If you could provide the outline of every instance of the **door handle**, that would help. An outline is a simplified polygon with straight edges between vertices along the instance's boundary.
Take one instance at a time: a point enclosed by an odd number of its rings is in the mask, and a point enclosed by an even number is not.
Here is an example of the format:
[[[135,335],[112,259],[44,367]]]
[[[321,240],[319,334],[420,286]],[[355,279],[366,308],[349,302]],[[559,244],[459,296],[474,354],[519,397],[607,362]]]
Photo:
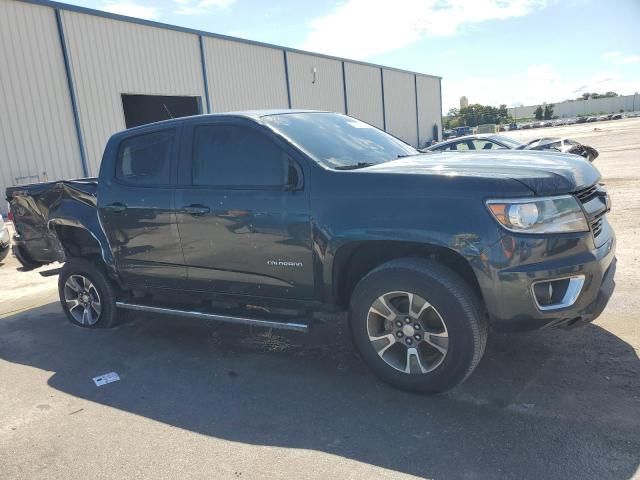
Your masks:
[[[118,213],[123,212],[127,207],[126,205],[118,202],[116,202],[105,206],[104,209],[111,212]]]
[[[200,205],[189,205],[184,207],[183,207],[182,211],[190,215],[195,216],[199,216],[204,215],[210,212],[210,208],[206,206]]]

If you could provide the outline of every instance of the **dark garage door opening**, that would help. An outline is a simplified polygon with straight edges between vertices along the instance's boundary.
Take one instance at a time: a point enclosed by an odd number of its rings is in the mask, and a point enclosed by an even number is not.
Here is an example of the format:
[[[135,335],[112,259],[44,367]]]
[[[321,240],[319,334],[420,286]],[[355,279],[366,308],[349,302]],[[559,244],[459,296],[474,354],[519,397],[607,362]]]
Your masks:
[[[126,128],[131,128],[137,126],[168,119],[194,115],[202,113],[200,97],[139,95],[122,94],[122,101],[125,119]]]

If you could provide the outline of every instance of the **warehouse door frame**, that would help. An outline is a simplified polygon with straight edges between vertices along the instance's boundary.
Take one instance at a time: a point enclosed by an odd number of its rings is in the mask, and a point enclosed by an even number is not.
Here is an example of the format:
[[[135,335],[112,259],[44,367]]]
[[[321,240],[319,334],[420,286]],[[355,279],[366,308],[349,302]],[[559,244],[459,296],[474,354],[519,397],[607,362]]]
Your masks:
[[[202,100],[201,96],[171,96],[161,95],[127,94],[122,93],[121,96],[124,120],[126,128],[130,128],[155,122],[169,119],[195,115],[203,113]]]

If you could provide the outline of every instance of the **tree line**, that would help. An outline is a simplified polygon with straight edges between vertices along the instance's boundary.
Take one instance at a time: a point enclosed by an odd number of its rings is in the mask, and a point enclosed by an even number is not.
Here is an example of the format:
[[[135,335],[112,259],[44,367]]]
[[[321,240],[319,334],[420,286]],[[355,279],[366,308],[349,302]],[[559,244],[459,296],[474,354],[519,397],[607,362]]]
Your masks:
[[[508,114],[506,103],[498,107],[488,106],[477,104],[472,104],[460,109],[456,108],[451,108],[443,119],[443,124],[445,129],[449,129],[464,126],[473,127],[484,124],[504,124],[513,123],[514,119]],[[544,104],[537,107],[534,112],[534,116],[537,121],[554,119],[554,104]],[[615,92],[607,92],[603,94],[595,93],[584,93],[579,97],[572,101],[578,101],[601,98],[614,97],[619,95]]]
[[[472,104],[468,106],[460,109],[456,108],[451,108],[443,120],[444,129],[450,129],[462,126],[474,127],[485,124],[509,124],[514,122],[513,118],[508,112],[506,104],[503,104],[498,107],[489,106],[478,104]],[[548,120],[554,118],[554,104],[546,104],[537,108],[534,112],[535,120]]]

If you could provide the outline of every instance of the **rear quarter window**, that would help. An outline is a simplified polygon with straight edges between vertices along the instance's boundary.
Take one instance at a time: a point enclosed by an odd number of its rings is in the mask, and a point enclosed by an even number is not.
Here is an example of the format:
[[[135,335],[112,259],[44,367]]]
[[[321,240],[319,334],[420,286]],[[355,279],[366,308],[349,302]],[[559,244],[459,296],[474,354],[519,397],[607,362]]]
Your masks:
[[[120,144],[116,164],[115,178],[124,182],[133,185],[161,185],[170,183],[170,173],[171,155],[175,134],[175,130],[165,130],[139,135],[125,139]]]

